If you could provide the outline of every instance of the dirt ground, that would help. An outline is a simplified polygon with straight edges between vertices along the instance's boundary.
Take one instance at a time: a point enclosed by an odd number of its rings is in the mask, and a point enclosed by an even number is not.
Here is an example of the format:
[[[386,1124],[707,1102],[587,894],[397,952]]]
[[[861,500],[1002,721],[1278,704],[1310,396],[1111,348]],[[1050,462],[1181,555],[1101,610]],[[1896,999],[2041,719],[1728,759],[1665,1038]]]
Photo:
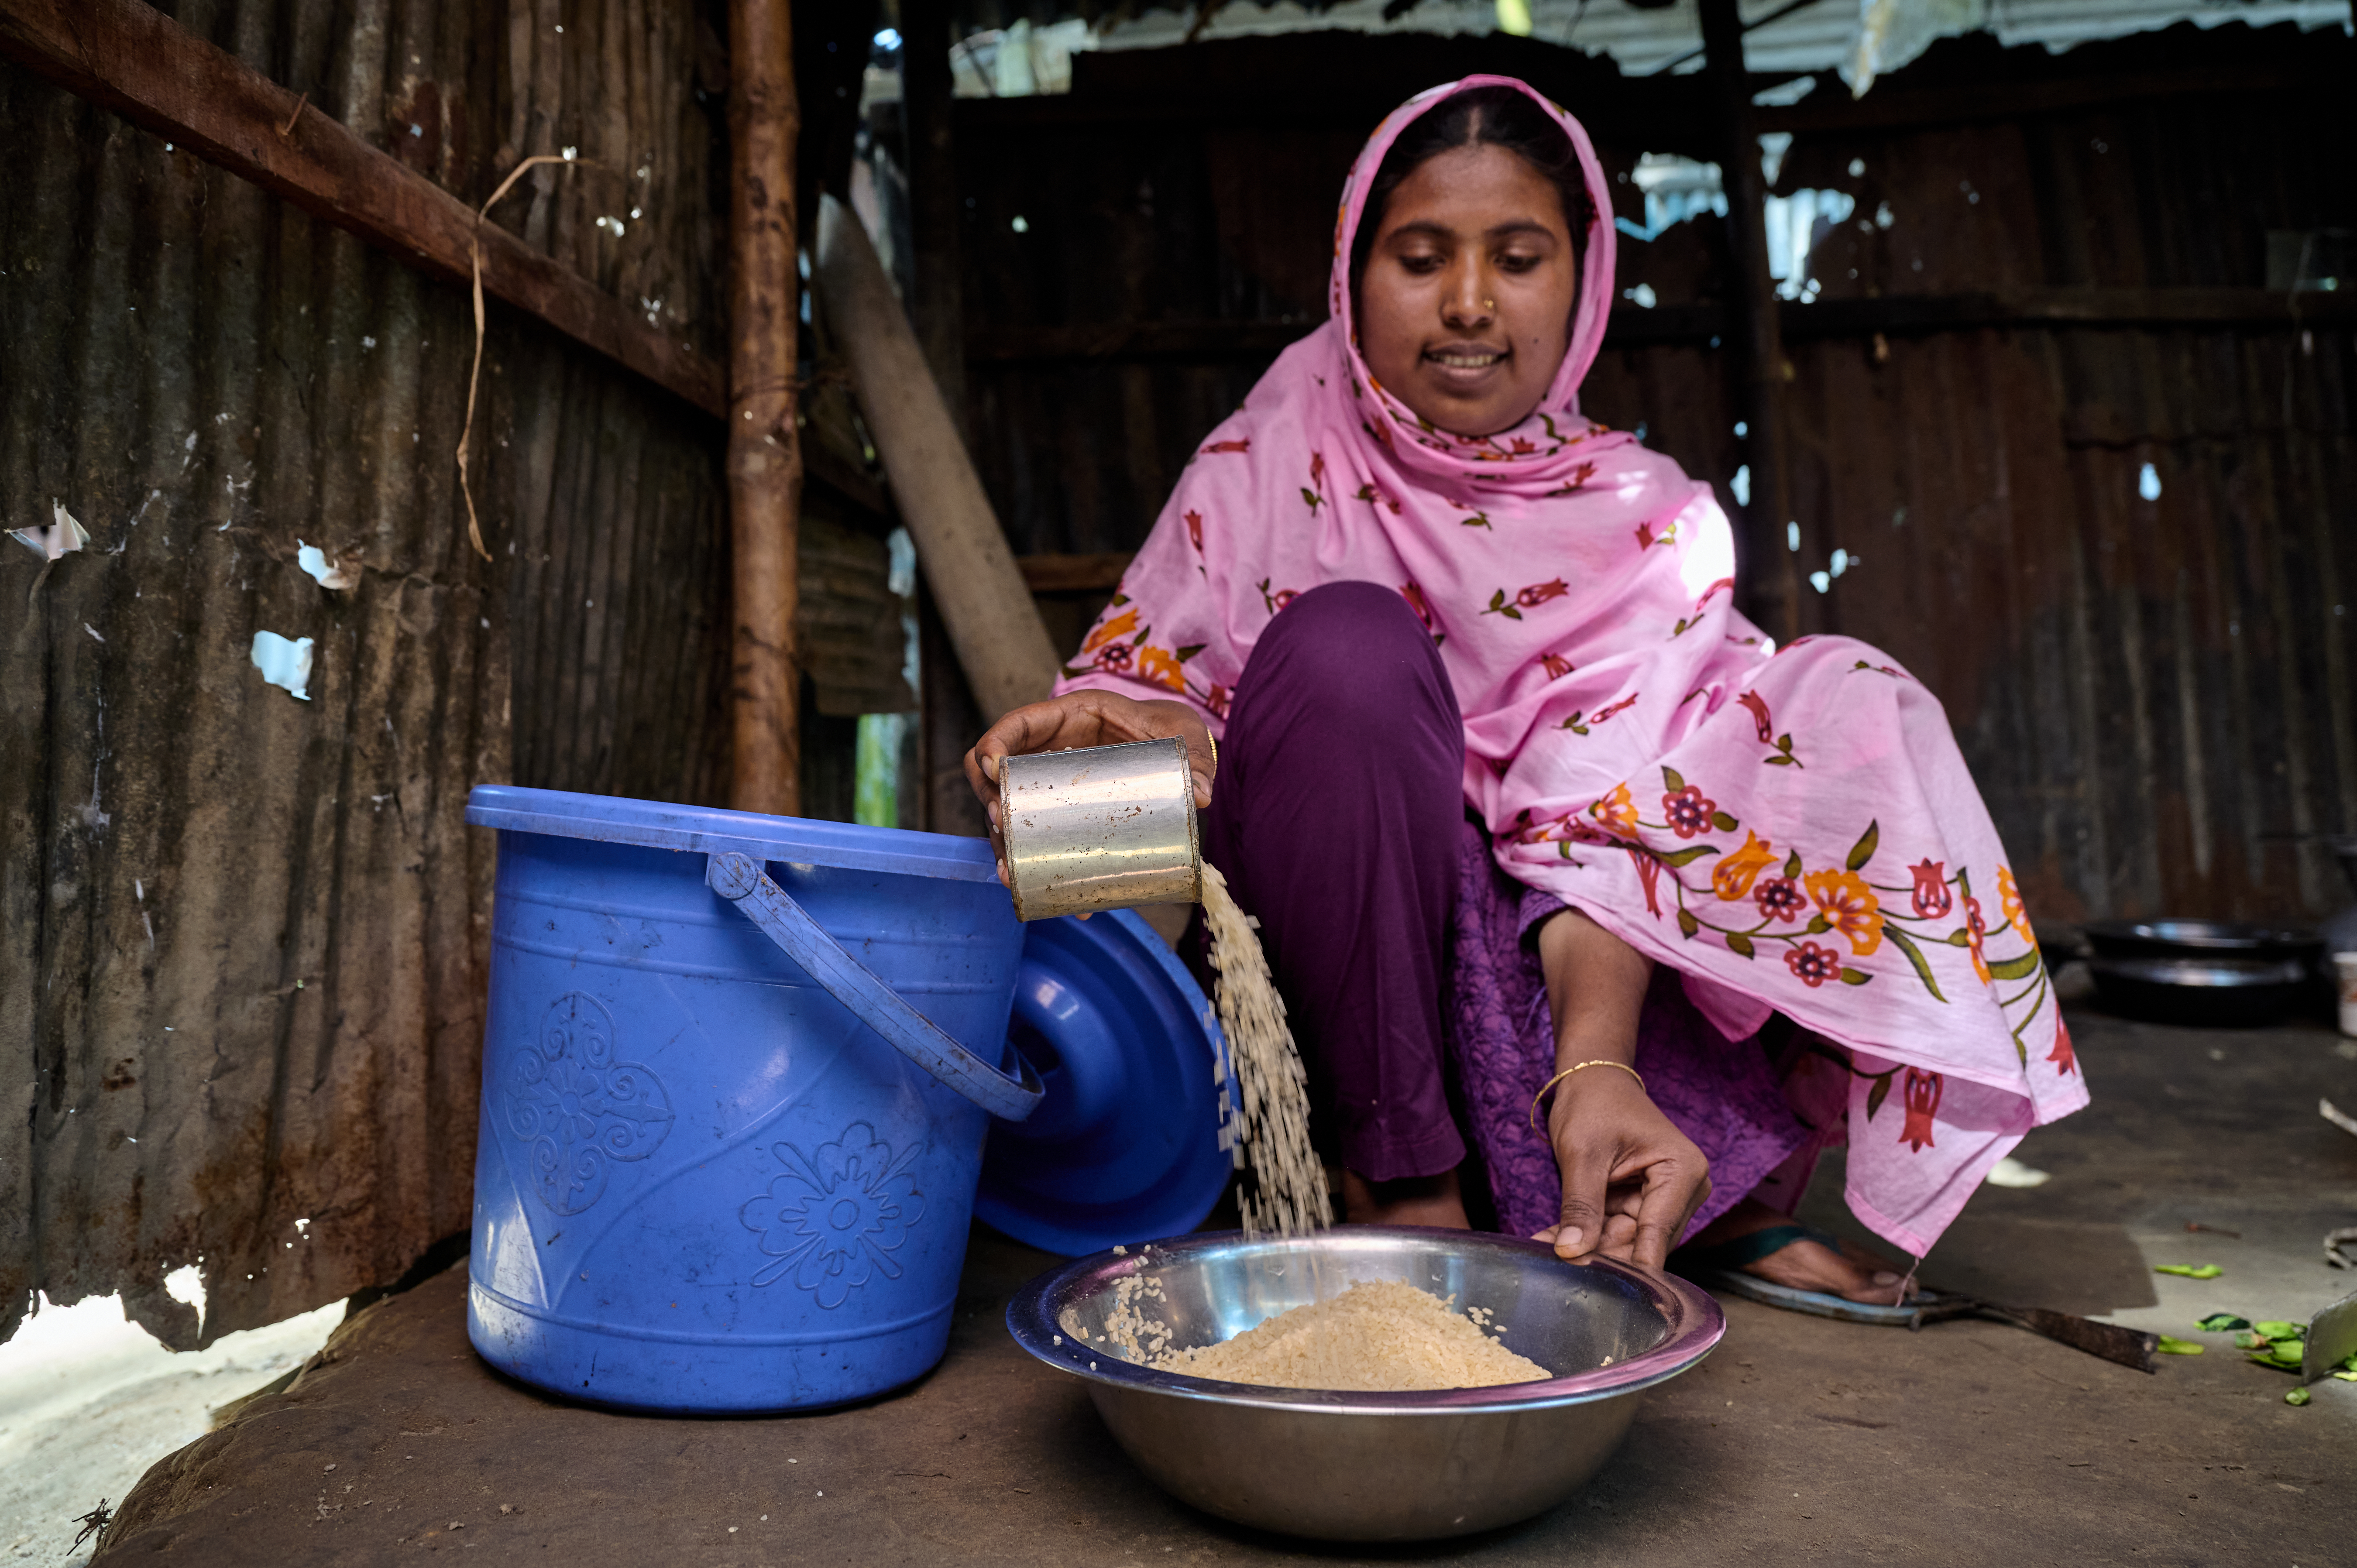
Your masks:
[[[1087,1563],[1456,1561],[1488,1564],[1803,1563],[2357,1564],[2357,1384],[2324,1382],[2305,1409],[2284,1404],[2292,1378],[2251,1365],[2193,1321],[2212,1310],[2298,1318],[2357,1286],[2321,1261],[2322,1232],[2357,1220],[2357,1141],[2319,1118],[2319,1096],[2357,1107],[2357,1046],[2312,1025],[2236,1034],[2141,1026],[2081,1013],[2071,1020],[2095,1105],[2027,1141],[2018,1157],[2053,1178],[2036,1189],[1986,1189],[1924,1266],[1926,1281],[2168,1331],[2209,1348],[2142,1375],[1994,1323],[1945,1323],[1919,1332],[1844,1326],[1730,1300],[1727,1340],[1702,1368],[1646,1397],[1625,1446],[1581,1495],[1527,1524],[1447,1543],[1394,1549],[1330,1548],[1239,1530],[1167,1498],[1138,1475],[1106,1435],[1080,1386],[1017,1350],[1002,1326],[1006,1296],[1050,1259],[978,1230],[948,1359],[919,1385],[856,1409],[804,1417],[726,1421],[622,1416],[551,1402],[488,1371],[465,1340],[462,1269],[380,1305],[348,1324],[296,1386],[156,1466],[137,1487],[99,1562],[389,1563],[436,1552],[586,1568],[652,1563]],[[1848,1230],[1835,1167],[1820,1173],[1809,1215]],[[2155,1276],[2152,1264],[2213,1262],[2226,1272],[2209,1283]]]

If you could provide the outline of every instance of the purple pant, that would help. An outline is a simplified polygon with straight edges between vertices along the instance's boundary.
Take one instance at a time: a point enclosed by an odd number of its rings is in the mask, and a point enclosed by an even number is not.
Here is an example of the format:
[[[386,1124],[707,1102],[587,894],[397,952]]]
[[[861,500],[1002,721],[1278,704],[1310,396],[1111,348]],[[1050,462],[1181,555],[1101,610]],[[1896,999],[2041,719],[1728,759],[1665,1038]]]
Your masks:
[[[1205,854],[1227,878],[1242,908],[1261,920],[1263,945],[1305,1059],[1320,1150],[1372,1180],[1437,1174],[1458,1166],[1467,1152],[1446,1093],[1442,1002],[1449,925],[1458,889],[1458,840],[1463,826],[1461,719],[1445,669],[1417,618],[1398,593],[1369,583],[1337,582],[1304,593],[1273,620],[1254,649],[1232,699],[1211,807],[1202,822]]]
[[[1212,806],[1202,822],[1205,852],[1262,928],[1263,943],[1308,1071],[1315,1140],[1322,1153],[1372,1181],[1440,1174],[1466,1160],[1469,1133],[1501,1229],[1523,1235],[1554,1222],[1561,1194],[1552,1151],[1526,1122],[1529,1097],[1553,1072],[1553,1029],[1531,932],[1561,902],[1521,886],[1499,870],[1462,798],[1463,734],[1455,695],[1429,637],[1399,594],[1375,584],[1340,581],[1304,593],[1273,620],[1254,650],[1232,703]],[[1641,1022],[1637,1063],[1656,1104],[1711,1160],[1714,1194],[1694,1222],[1699,1228],[1749,1191],[1789,1209],[1817,1148],[1831,1138],[1796,1119],[1779,1074],[1756,1041],[1727,1042],[1687,1001],[1674,973],[1657,972]]]

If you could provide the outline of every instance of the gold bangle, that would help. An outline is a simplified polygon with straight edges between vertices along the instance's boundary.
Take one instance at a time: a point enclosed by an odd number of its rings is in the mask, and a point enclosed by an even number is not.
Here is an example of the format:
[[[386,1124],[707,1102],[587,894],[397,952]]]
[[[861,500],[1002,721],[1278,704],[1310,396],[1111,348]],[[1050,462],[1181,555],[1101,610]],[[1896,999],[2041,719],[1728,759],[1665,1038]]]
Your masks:
[[[1626,1072],[1636,1080],[1641,1092],[1646,1092],[1643,1079],[1631,1066],[1609,1059],[1598,1058],[1580,1062],[1560,1071],[1549,1079],[1533,1098],[1528,1119],[1532,1132],[1537,1133],[1536,1115],[1540,1101],[1558,1084],[1578,1071],[1590,1067],[1609,1066]]]
[[[1218,747],[1216,736],[1211,734],[1207,727],[1206,734],[1211,751],[1211,757],[1215,776],[1219,765],[1218,757]]]

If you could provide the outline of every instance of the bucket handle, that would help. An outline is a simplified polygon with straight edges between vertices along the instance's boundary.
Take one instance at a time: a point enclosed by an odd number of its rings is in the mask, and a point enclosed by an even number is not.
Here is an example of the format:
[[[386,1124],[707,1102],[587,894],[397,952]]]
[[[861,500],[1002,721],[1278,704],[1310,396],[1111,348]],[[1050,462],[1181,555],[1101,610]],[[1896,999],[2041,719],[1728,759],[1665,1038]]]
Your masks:
[[[748,855],[730,851],[711,854],[707,862],[707,886],[740,910],[821,986],[917,1066],[993,1116],[1010,1121],[1024,1121],[1039,1106],[1045,1093],[1032,1067],[1018,1055],[1019,1079],[998,1070],[933,1024],[834,939]]]

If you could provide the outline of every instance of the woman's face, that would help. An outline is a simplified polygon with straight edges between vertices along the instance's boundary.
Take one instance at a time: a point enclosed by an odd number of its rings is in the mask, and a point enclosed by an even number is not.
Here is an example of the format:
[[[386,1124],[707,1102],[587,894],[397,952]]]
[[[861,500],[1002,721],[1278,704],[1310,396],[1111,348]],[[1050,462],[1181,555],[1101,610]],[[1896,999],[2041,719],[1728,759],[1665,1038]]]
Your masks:
[[[1495,145],[1479,145],[1439,153],[1416,167],[1391,196],[1360,282],[1358,302],[1361,350],[1375,379],[1411,410],[1442,430],[1470,436],[1489,435],[1515,426],[1538,407],[1566,354],[1578,282],[1574,249],[1557,189],[1518,155]]]

